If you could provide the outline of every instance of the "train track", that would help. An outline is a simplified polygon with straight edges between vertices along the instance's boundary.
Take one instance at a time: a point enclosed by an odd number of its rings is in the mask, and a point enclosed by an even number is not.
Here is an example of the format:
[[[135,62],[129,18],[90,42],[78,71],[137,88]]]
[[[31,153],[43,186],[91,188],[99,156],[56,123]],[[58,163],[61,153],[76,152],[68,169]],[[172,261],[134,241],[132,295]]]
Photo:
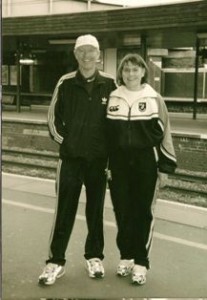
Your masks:
[[[52,158],[58,158],[58,153],[54,152],[44,151],[34,150],[28,149],[10,148],[3,148],[2,150],[3,154],[18,156],[24,156],[26,159],[27,157],[34,158],[39,158],[41,157],[54,159]]]
[[[168,188],[172,191],[188,194],[196,193],[197,194],[203,196],[207,198],[207,174],[196,173],[191,171],[192,172],[189,172],[177,170],[175,173],[168,176],[169,180],[169,184],[168,182],[166,188]]]
[[[2,165],[3,169],[10,172],[18,170],[24,174],[24,170],[27,174],[32,170],[37,170],[37,172],[41,177],[48,176],[54,178],[56,173],[57,164],[58,158],[58,153],[52,152],[47,152],[35,150],[26,149],[8,148],[2,148]],[[202,196],[207,197],[207,187],[206,189],[207,178],[206,174],[197,174],[196,172],[192,172],[182,171],[178,170],[175,174],[168,176],[168,182],[165,188],[178,193],[183,193],[187,194],[191,193],[195,193]]]
[[[174,186],[169,184],[169,185],[167,184],[165,188],[165,189],[169,189],[170,191],[174,191],[178,193],[180,192],[181,193],[190,194],[194,194],[192,193],[196,194],[206,197],[207,200],[207,191],[205,190],[198,189],[194,188],[190,187],[192,188],[181,186]]]
[[[10,148],[12,149],[4,148],[2,150],[2,168],[5,172],[21,174],[31,176],[35,176],[44,178],[55,179],[56,175],[57,164],[58,158],[58,154],[53,152],[40,151],[36,150],[24,149]]]
[[[2,160],[3,164],[11,164],[26,167],[41,167],[47,169],[56,169],[56,163],[58,159],[58,154],[53,152],[42,151],[26,149],[13,149],[3,148],[2,151]]]
[[[193,183],[197,182],[202,183],[207,183],[207,176],[195,174],[189,174],[177,172],[175,174],[171,175],[169,175],[169,178],[173,179],[180,180],[188,182],[193,182]]]

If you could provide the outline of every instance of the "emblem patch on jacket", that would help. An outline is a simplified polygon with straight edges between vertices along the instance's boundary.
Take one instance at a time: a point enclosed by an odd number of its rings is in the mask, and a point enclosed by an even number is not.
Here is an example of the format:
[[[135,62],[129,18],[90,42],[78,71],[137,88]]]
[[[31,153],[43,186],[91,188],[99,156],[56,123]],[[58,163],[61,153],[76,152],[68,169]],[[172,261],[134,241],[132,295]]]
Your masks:
[[[115,105],[117,106],[110,106],[109,109],[110,112],[114,112],[119,110],[119,105]]]
[[[102,99],[102,104],[105,105],[107,104],[107,99],[108,98],[104,97]]]
[[[140,102],[138,105],[138,107],[139,111],[143,112],[146,111],[146,102]]]

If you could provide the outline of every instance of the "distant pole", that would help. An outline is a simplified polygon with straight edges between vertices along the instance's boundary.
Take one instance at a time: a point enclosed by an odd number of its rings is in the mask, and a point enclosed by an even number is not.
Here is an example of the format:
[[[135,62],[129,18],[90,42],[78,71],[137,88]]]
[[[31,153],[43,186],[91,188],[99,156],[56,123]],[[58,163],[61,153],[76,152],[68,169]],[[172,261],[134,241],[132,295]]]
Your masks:
[[[11,0],[8,0],[7,3],[7,16],[10,17],[11,15]]]
[[[87,0],[87,10],[90,11],[91,9],[91,1],[93,0]]]
[[[21,82],[21,76],[20,71],[21,73],[20,66],[20,50],[19,43],[18,43],[16,59],[17,73],[17,82],[16,99],[16,108],[17,112],[20,112],[21,110],[21,102],[20,104],[21,92],[20,88]]]
[[[196,43],[196,51],[195,64],[195,68],[194,85],[194,94],[193,111],[193,119],[196,119],[197,111],[197,98],[198,82],[198,75],[199,59],[199,51],[200,41],[198,37],[197,36]]]
[[[142,58],[146,61],[147,57],[147,49],[146,36],[145,35],[141,35],[141,54]]]
[[[49,0],[49,14],[52,14],[53,12],[53,0]]]

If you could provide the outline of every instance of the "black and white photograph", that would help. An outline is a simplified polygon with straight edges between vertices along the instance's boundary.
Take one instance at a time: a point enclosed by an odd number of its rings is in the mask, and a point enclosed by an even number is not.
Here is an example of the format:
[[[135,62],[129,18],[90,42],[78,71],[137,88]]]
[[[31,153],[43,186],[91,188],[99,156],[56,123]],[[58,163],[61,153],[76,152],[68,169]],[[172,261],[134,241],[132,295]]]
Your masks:
[[[1,214],[1,267],[0,300],[207,300],[207,35],[207,0],[2,0],[1,55]]]

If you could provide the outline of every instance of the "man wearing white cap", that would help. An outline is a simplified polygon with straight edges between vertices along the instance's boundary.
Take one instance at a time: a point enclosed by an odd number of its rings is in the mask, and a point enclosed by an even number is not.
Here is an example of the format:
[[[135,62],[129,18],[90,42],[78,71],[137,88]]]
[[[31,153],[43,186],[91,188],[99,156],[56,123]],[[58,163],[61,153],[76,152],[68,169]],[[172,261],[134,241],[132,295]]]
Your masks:
[[[85,244],[85,253],[86,265],[90,278],[104,278],[104,268],[102,262],[104,257],[103,252],[104,245],[103,226],[103,211],[106,183],[106,176],[105,172],[108,154],[106,143],[106,109],[110,93],[116,88],[114,79],[109,75],[98,70],[96,66],[100,53],[98,40],[93,36],[88,34],[77,38],[74,49],[74,54],[78,62],[79,67],[77,71],[62,76],[58,82],[55,88],[48,114],[48,123],[50,132],[52,137],[60,146],[60,157],[57,170],[57,201],[54,224],[51,234],[50,239],[49,255],[42,273],[39,277],[39,284],[48,285],[54,284],[57,278],[61,277],[65,272],[65,265],[66,261],[65,254],[72,231],[78,206],[79,197],[81,192],[82,185],[84,182],[86,193],[86,209],[85,209],[88,232]]]

